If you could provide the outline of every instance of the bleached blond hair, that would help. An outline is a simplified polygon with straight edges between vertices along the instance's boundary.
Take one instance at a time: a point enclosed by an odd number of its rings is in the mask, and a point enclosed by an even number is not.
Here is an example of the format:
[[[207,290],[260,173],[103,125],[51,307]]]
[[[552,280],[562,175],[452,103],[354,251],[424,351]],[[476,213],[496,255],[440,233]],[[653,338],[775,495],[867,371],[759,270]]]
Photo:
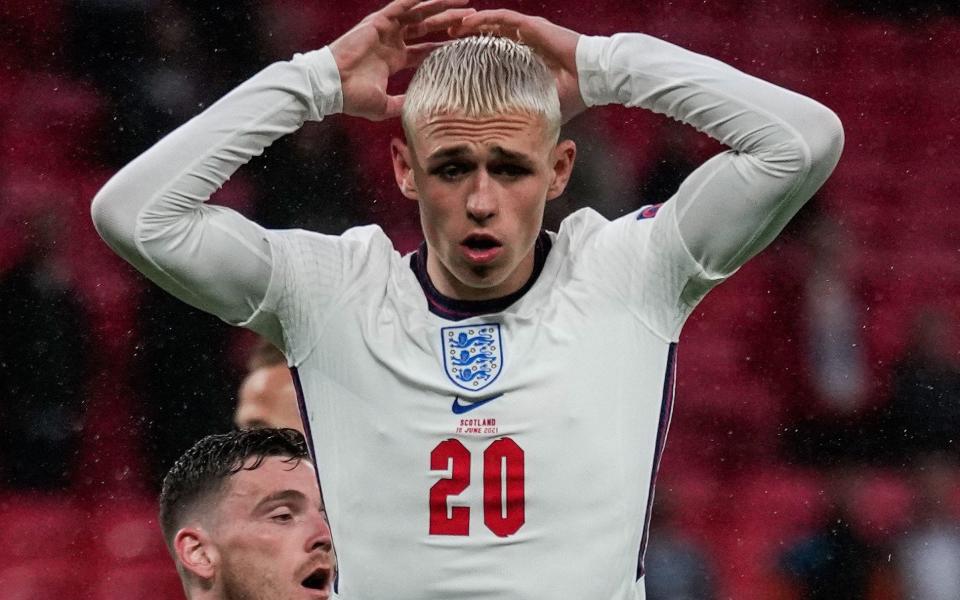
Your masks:
[[[509,113],[520,113],[545,117],[549,138],[556,142],[561,124],[560,104],[554,76],[542,60],[530,47],[505,38],[486,35],[458,39],[433,51],[417,69],[407,89],[401,116],[404,129],[409,140],[416,123],[439,114],[451,113],[460,114],[468,118],[487,118]]]

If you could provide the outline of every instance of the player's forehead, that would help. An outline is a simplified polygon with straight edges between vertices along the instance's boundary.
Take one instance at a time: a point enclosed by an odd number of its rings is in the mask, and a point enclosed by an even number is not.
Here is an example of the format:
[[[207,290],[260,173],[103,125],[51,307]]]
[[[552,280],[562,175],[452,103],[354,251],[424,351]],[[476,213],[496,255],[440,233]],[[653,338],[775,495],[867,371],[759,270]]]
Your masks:
[[[232,475],[224,492],[221,503],[223,513],[239,517],[250,515],[255,508],[266,499],[285,492],[290,492],[283,497],[291,501],[301,500],[311,505],[319,505],[320,499],[315,478],[314,466],[309,460],[277,456],[271,456],[263,459],[262,463],[254,469],[245,468]],[[250,467],[256,459],[248,459],[244,466]]]
[[[288,369],[281,365],[273,365],[258,368],[247,375],[241,386],[239,395],[242,400],[257,401],[273,404],[279,401],[296,403],[296,393],[292,377]]]
[[[240,428],[249,429],[267,426],[267,411],[261,402],[257,399],[244,398],[241,396],[235,411],[235,421]]]
[[[453,155],[484,156],[497,153],[535,155],[543,151],[546,140],[547,123],[543,116],[521,113],[508,113],[486,117],[468,117],[458,113],[442,113],[421,119],[415,129],[415,145],[418,153],[426,159],[440,159]]]

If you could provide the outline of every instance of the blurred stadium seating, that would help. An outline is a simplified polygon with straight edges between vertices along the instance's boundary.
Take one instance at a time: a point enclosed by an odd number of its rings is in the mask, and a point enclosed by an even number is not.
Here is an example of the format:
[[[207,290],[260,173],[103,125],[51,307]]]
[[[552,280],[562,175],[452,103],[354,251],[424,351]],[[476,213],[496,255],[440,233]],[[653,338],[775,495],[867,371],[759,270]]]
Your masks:
[[[124,131],[115,127],[118,96],[139,91],[108,89],[70,68],[70,2],[5,2],[0,10],[0,48],[6,59],[0,74],[0,161],[0,276],[22,258],[21,223],[43,213],[56,213],[64,224],[56,252],[91,317],[98,369],[88,388],[84,436],[73,487],[60,495],[0,488],[0,600],[88,599],[93,600],[178,600],[183,594],[156,525],[155,505],[142,472],[147,461],[135,427],[137,390],[150,383],[133,379],[132,366],[138,343],[137,307],[144,283],[101,243],[88,218],[89,200],[120,162],[105,158]],[[960,21],[948,15],[917,22],[845,13],[830,2],[674,0],[641,8],[614,2],[594,3],[590,25],[580,24],[578,3],[502,2],[593,33],[640,29],[730,62],[740,68],[820,99],[839,114],[846,128],[846,151],[836,172],[819,196],[820,209],[855,239],[867,352],[881,382],[904,351],[909,324],[921,302],[934,301],[955,316],[960,314],[959,116],[956,107]],[[659,483],[676,494],[678,524],[716,558],[718,598],[790,598],[778,575],[777,559],[787,544],[821,525],[831,503],[827,471],[790,464],[780,450],[789,415],[808,400],[784,392],[769,376],[777,352],[762,349],[784,342],[778,332],[801,315],[783,313],[780,284],[793,268],[771,249],[710,295],[692,317],[680,345],[678,398]],[[272,41],[260,40],[264,62],[309,44],[321,44],[379,4],[364,1],[336,11],[334,20],[314,2],[271,0],[253,16],[278,29]],[[906,473],[896,470],[864,470],[858,528],[876,540],[908,528],[913,500]],[[359,153],[379,204],[371,213],[406,251],[418,243],[409,205],[397,201],[383,151]],[[664,126],[659,117],[613,109],[606,113],[614,139],[641,179],[660,158],[648,151],[646,142]],[[358,149],[382,144],[392,127],[347,120],[346,126]],[[263,198],[255,183],[239,181],[223,199],[247,212]],[[684,148],[699,159],[716,149],[707,141]],[[882,385],[871,404],[883,404]],[[204,57],[197,55],[195,69],[203,70]]]

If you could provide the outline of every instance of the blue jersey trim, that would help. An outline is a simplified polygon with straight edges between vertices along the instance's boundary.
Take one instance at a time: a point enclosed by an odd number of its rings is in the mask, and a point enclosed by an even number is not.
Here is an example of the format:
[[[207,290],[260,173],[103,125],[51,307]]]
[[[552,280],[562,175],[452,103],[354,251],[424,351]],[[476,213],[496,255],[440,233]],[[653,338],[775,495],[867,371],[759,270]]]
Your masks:
[[[647,546],[655,492],[655,486],[672,414],[675,393],[676,373],[676,359],[677,343],[673,342],[669,346],[658,430],[652,466],[644,525],[638,555],[637,579],[639,580],[645,573],[644,560]]]
[[[292,377],[297,398],[299,411],[304,430],[304,435],[310,456],[314,465],[317,483],[322,505],[326,506],[323,496],[322,486],[321,481],[314,443],[309,420],[307,415],[305,398],[301,381],[297,367],[289,367]],[[339,593],[338,589],[340,577],[340,570],[338,565],[332,587],[334,593]],[[331,546],[335,554],[335,547],[331,528]],[[329,516],[325,511],[324,515],[329,529]]]
[[[552,241],[545,231],[541,232],[535,243],[533,273],[521,289],[505,297],[488,300],[473,301],[451,298],[442,294],[435,288],[428,275],[426,266],[427,256],[427,249],[425,241],[411,257],[410,266],[420,284],[426,298],[429,311],[447,320],[458,321],[476,316],[499,313],[506,309],[522,297],[536,282],[545,264],[547,256],[552,248]]]

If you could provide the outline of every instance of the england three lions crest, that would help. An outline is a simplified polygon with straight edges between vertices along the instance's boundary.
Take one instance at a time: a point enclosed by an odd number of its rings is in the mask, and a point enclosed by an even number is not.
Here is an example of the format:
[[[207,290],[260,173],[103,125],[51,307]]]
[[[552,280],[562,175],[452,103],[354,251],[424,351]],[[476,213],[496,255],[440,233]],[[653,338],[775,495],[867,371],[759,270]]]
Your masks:
[[[441,333],[445,370],[449,378],[457,385],[465,390],[476,391],[485,388],[495,380],[501,371],[503,355],[500,328],[500,324],[482,324],[442,328]]]

